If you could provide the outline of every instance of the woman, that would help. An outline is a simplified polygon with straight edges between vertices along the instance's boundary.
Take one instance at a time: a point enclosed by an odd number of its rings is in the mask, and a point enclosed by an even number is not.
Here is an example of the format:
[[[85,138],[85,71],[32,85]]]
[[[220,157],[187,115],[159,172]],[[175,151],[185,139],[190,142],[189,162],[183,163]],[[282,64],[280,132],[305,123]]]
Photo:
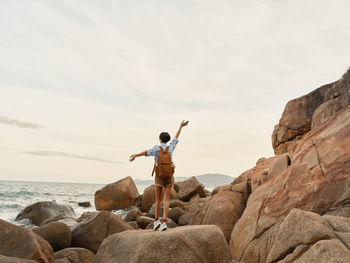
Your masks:
[[[163,231],[167,229],[166,219],[167,219],[169,208],[169,200],[172,187],[174,183],[174,174],[167,178],[163,178],[159,177],[156,172],[155,181],[155,190],[156,202],[155,213],[154,230],[157,230],[159,227],[159,231]],[[172,154],[179,140],[178,139],[179,136],[183,127],[188,125],[189,121],[182,121],[174,139],[169,143],[169,147],[166,142],[170,141],[170,135],[166,132],[162,132],[159,136],[160,146],[156,145],[152,148],[146,151],[136,154],[130,155],[130,161],[134,161],[136,157],[143,156],[154,156],[155,160],[155,164],[157,164],[159,154],[161,150],[160,147],[165,151],[168,147],[168,152],[172,158]],[[163,208],[163,217],[160,221],[160,212],[162,193],[164,187]],[[176,166],[172,163],[173,167]]]

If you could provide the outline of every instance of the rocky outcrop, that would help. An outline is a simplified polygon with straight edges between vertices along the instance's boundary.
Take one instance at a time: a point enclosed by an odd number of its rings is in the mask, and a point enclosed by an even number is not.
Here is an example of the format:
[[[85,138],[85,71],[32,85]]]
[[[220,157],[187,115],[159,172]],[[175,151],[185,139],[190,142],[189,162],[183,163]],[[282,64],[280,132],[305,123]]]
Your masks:
[[[72,234],[72,246],[77,247],[81,247],[86,248],[94,252],[96,252],[98,248],[104,239],[111,234],[118,233],[123,231],[132,229],[132,227],[117,216],[110,212],[102,212],[92,217],[81,222],[73,229]]]
[[[59,251],[54,254],[55,259],[55,263],[92,263],[94,258],[95,254],[89,250],[84,248],[80,248],[76,247],[77,248],[67,248]]]
[[[225,238],[220,229],[215,226],[206,226],[189,226],[178,228],[169,229],[162,232],[150,230],[146,231],[139,230],[129,231],[113,235],[104,240],[95,257],[94,263],[130,263],[128,262],[143,263],[159,262],[176,263],[180,262],[187,263],[205,262],[216,263],[226,263],[230,261],[231,257]]]
[[[47,241],[49,242],[54,251],[56,251],[69,247],[71,243],[71,232],[69,228],[66,224],[59,222],[53,222],[43,226],[32,228],[31,230],[35,233],[39,235]]]
[[[221,191],[215,195],[210,198],[208,202],[205,203],[203,207],[196,212],[192,220],[188,223],[203,225],[212,224],[217,225],[221,229],[224,234],[227,241],[230,241],[231,237],[231,233],[233,228],[235,224],[241,216],[245,207],[246,203],[249,193],[249,189],[247,181],[245,181],[239,184],[233,185],[232,184],[230,190]]]
[[[7,222],[0,219],[0,254],[7,257],[16,257],[18,258],[34,260],[40,263],[54,263],[53,251],[49,243],[41,237],[37,235],[30,230],[26,228],[15,225]]]
[[[292,143],[302,137],[306,133],[311,130],[311,127],[315,128],[317,127],[326,121],[337,112],[350,105],[350,70],[348,70],[341,79],[333,83],[325,85],[313,91],[308,94],[288,102],[285,108],[279,123],[275,127],[272,136],[272,144],[276,154],[281,154],[287,152]]]
[[[45,220],[47,224],[48,222],[56,221],[67,218],[71,218],[75,219],[76,217],[75,213],[72,207],[68,205],[58,204],[54,201],[45,201],[43,202],[38,202],[27,207],[22,210],[17,216],[15,220],[18,221],[25,219],[30,219],[33,224],[37,225],[41,225]]]
[[[144,189],[143,196],[141,204],[141,211],[147,213],[154,203],[156,199],[155,194],[155,187],[156,186],[152,185]],[[175,199],[177,198],[177,194],[175,190],[173,189],[171,190],[170,199]],[[162,194],[163,197],[164,193],[164,191]]]
[[[138,198],[139,194],[135,184],[130,176],[113,183],[109,184],[97,191],[96,190],[94,202],[95,202],[96,209],[102,211],[108,211],[127,208],[134,205],[136,199]]]
[[[189,201],[189,200],[193,195],[198,194],[201,196],[199,197],[206,197],[206,193],[205,193],[203,184],[200,183],[197,178],[193,176],[190,179],[183,181],[180,188],[178,192],[178,198],[183,201]]]
[[[334,207],[338,208],[346,205],[350,197],[350,153],[348,149],[350,149],[350,106],[338,113],[321,126],[309,132],[291,146],[289,150],[291,165],[280,174],[262,184],[253,191],[248,200],[247,205],[242,216],[236,224],[232,232],[230,246],[235,259],[239,261],[255,262],[251,259],[259,259],[258,262],[265,262],[276,238],[279,229],[284,219],[293,208],[297,208],[314,212],[320,214],[326,213]]]

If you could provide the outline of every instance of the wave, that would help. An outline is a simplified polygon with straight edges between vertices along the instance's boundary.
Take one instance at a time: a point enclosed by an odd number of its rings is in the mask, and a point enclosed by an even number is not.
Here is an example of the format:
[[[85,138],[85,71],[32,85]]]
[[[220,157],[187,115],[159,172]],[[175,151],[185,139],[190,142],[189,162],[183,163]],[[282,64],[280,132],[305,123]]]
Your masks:
[[[9,209],[18,209],[22,208],[20,205],[16,204],[0,204],[0,210]]]

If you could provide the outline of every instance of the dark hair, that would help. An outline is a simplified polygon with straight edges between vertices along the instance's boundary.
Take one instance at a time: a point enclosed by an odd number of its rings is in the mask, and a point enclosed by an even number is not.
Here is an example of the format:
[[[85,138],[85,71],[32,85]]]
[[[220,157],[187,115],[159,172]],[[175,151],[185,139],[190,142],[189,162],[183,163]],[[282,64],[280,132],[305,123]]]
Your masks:
[[[165,132],[161,132],[163,133],[160,133],[159,137],[163,143],[168,143],[166,142],[170,141],[171,137],[170,137],[169,133]]]

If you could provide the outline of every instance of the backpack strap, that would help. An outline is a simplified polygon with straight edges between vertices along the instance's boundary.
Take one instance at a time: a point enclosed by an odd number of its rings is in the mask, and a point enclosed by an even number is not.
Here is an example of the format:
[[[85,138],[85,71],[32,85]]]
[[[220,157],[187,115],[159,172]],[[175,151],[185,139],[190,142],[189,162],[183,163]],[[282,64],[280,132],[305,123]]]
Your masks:
[[[160,145],[159,148],[162,153],[164,150]]]
[[[153,168],[151,176],[153,177],[154,173],[155,173],[156,163],[155,163]]]
[[[168,145],[165,150],[166,153],[168,153],[169,147]]]

